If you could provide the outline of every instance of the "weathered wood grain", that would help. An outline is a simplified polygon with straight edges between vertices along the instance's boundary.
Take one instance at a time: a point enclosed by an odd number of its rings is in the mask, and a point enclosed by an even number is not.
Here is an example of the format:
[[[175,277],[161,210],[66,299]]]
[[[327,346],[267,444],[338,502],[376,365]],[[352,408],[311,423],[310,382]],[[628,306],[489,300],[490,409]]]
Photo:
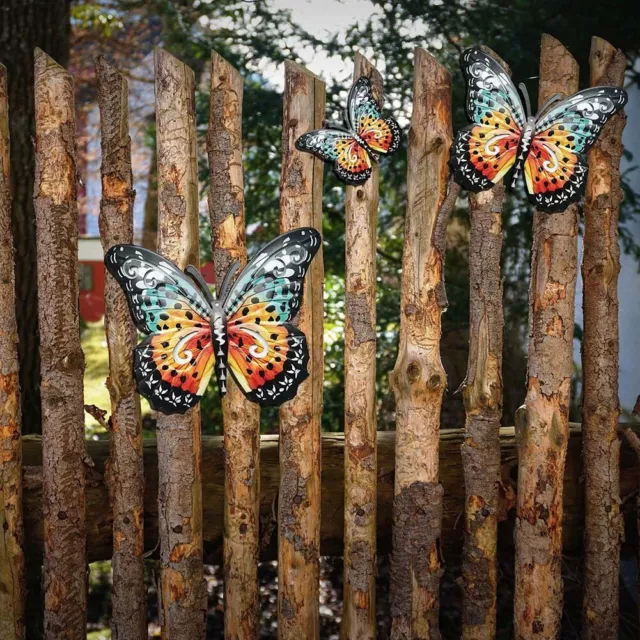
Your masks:
[[[230,376],[227,394],[223,400],[225,488],[224,517],[224,559],[225,637],[229,640],[250,640],[259,638],[259,588],[257,568],[259,551],[260,465],[260,414],[258,405],[247,400]],[[209,123],[207,142],[210,181],[209,210],[212,233],[212,246],[216,285],[221,284],[230,265],[237,259],[244,266],[247,260],[245,229],[244,188],[242,162],[242,114],[243,80],[239,72],[214,51],[212,59]]]
[[[106,478],[110,492],[114,526],[113,535],[114,545],[112,563],[114,588],[112,594],[112,635],[115,640],[147,639],[146,594],[144,580],[144,550],[143,513],[144,486],[140,405],[133,373],[133,349],[137,342],[137,332],[130,315],[125,295],[108,271],[105,275],[105,326],[109,356],[109,376],[107,381],[111,402],[111,415],[109,420],[111,449]],[[100,111],[102,160],[101,169],[102,192],[99,221],[101,239],[104,252],[117,244],[133,244],[133,212],[134,198],[128,116],[128,83],[101,55],[95,60],[98,86],[98,103]]]

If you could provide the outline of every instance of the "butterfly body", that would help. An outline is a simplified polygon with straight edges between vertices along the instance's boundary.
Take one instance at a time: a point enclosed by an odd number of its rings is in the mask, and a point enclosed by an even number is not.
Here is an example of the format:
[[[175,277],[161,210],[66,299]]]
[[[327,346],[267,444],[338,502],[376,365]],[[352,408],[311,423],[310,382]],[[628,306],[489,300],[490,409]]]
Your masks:
[[[533,117],[530,113],[528,96],[523,86],[524,107],[509,76],[497,61],[479,48],[473,47],[462,53],[461,62],[467,85],[466,110],[472,124],[460,130],[454,140],[450,162],[456,181],[469,191],[476,192],[491,188],[512,171],[512,185],[516,185],[520,172],[524,174],[529,199],[541,210],[549,212],[562,211],[582,197],[586,183],[587,165],[586,154],[611,116],[623,108],[627,100],[626,91],[616,87],[592,87],[564,99],[559,95],[552,96]]]
[[[335,175],[343,182],[350,185],[360,185],[367,181],[372,172],[372,163],[379,161],[381,155],[386,155],[394,152],[400,147],[401,131],[397,122],[391,117],[382,118],[380,102],[374,98],[371,82],[367,77],[361,77],[353,85],[348,96],[343,126],[330,125],[304,134],[297,139],[295,144],[298,150],[311,153],[327,162],[332,162]]]
[[[124,290],[135,325],[148,336],[135,348],[134,369],[139,393],[146,397],[154,409],[167,413],[183,413],[196,404],[204,393],[215,370],[220,396],[226,395],[230,375],[249,399],[264,405],[280,404],[294,396],[300,383],[307,377],[308,350],[305,335],[290,323],[301,305],[304,276],[321,243],[320,236],[314,229],[302,228],[282,235],[261,249],[242,271],[234,285],[230,283],[235,269],[233,265],[220,288],[219,298],[214,298],[197,269],[189,267],[183,272],[157,253],[132,245],[116,245],[105,255],[105,265]]]

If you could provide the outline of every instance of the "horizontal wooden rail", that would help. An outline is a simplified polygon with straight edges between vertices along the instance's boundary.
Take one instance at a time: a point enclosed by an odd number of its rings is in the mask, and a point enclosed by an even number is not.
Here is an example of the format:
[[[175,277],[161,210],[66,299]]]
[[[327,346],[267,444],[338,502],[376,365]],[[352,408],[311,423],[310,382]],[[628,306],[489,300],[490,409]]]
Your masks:
[[[322,496],[321,555],[342,555],[344,521],[343,517],[344,439],[341,433],[324,433],[322,439]],[[87,450],[95,465],[91,470],[87,466],[86,501],[89,560],[94,561],[108,559],[112,551],[112,525],[107,489],[103,475],[109,449],[108,441],[87,441]],[[463,540],[464,479],[459,449],[464,437],[463,430],[443,430],[440,439],[440,470],[444,493],[443,544],[459,550]],[[205,562],[210,563],[220,562],[222,545],[224,467],[222,437],[203,437],[203,489]],[[24,436],[23,442],[25,539],[27,557],[43,554],[41,439],[35,436]],[[580,425],[572,424],[564,487],[564,547],[566,552],[582,550],[584,510],[583,486],[578,479],[583,475]],[[276,556],[275,537],[264,536],[264,530],[273,532],[273,516],[277,512],[275,501],[279,485],[278,436],[267,435],[261,438],[260,522],[263,532],[261,560],[272,559]],[[380,555],[390,550],[394,470],[395,432],[378,432],[378,544]],[[157,508],[157,484],[158,478],[156,440],[144,440],[145,489],[145,549],[156,549],[158,531]],[[502,481],[514,486],[517,470],[517,449],[513,427],[500,429]],[[640,463],[632,451],[623,445],[621,455],[621,494],[623,498],[637,490],[640,473]],[[627,540],[635,544],[633,515],[630,508],[627,518]],[[513,499],[501,494],[500,514],[513,504]],[[501,539],[510,543],[512,525],[505,521],[500,527],[509,529]]]

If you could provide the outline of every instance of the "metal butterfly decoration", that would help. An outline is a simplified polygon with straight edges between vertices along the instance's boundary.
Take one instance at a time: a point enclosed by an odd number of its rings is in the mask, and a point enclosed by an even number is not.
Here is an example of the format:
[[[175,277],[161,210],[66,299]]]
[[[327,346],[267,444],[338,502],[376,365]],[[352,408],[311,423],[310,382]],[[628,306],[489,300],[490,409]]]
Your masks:
[[[353,85],[349,92],[343,118],[343,126],[335,125],[305,133],[297,139],[295,145],[298,150],[311,153],[327,162],[333,162],[333,173],[343,182],[349,185],[360,185],[366,182],[372,174],[372,162],[378,162],[380,155],[388,155],[398,150],[402,136],[400,127],[393,117],[382,117],[382,104],[374,98],[371,81],[366,77],[360,77]]]
[[[220,395],[226,395],[229,372],[247,398],[263,406],[278,405],[294,397],[300,384],[308,375],[307,367],[309,356],[305,334],[290,323],[302,304],[303,282],[311,262],[321,246],[321,235],[313,228],[300,228],[279,236],[258,251],[232,286],[231,281],[241,264],[237,261],[232,264],[214,298],[198,269],[190,265],[183,273],[178,267],[155,252],[133,245],[115,245],[105,255],[105,266],[124,291],[135,325],[147,336],[134,350],[134,369],[138,392],[146,398],[154,409],[167,414],[182,413],[199,402],[215,369]]]
[[[588,167],[586,153],[596,140],[605,123],[626,104],[628,97],[624,90],[616,87],[602,86],[586,89],[563,99],[559,93],[551,97],[540,107],[537,115],[531,115],[530,101],[524,84],[519,84],[526,106],[526,111],[508,74],[495,59],[476,46],[462,52],[461,63],[467,86],[466,113],[472,124],[457,132],[452,149],[450,163],[456,182],[469,191],[478,192],[491,188],[513,169],[512,187],[516,185],[519,175],[523,170],[529,199],[540,209],[547,212],[559,212],[583,197]]]

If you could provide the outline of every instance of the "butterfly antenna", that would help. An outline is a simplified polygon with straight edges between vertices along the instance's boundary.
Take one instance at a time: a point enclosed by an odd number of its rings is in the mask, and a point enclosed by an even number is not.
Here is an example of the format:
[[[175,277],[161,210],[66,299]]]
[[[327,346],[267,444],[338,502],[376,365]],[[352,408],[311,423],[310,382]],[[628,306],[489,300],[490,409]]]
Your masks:
[[[185,273],[191,277],[197,285],[200,290],[209,304],[213,305],[214,299],[208,285],[199,270],[195,267],[189,264],[185,270]]]
[[[524,83],[519,83],[518,87],[523,97],[525,104],[527,118],[531,117],[531,105],[529,96],[528,91]]]
[[[539,115],[543,114],[547,109],[549,107],[555,102],[563,98],[561,93],[556,93],[548,98],[543,104],[540,108],[538,112]]]
[[[226,273],[222,283],[219,291],[217,291],[219,301],[223,303],[226,299],[232,284],[234,276],[240,268],[241,264],[239,260],[235,260],[230,266]]]

